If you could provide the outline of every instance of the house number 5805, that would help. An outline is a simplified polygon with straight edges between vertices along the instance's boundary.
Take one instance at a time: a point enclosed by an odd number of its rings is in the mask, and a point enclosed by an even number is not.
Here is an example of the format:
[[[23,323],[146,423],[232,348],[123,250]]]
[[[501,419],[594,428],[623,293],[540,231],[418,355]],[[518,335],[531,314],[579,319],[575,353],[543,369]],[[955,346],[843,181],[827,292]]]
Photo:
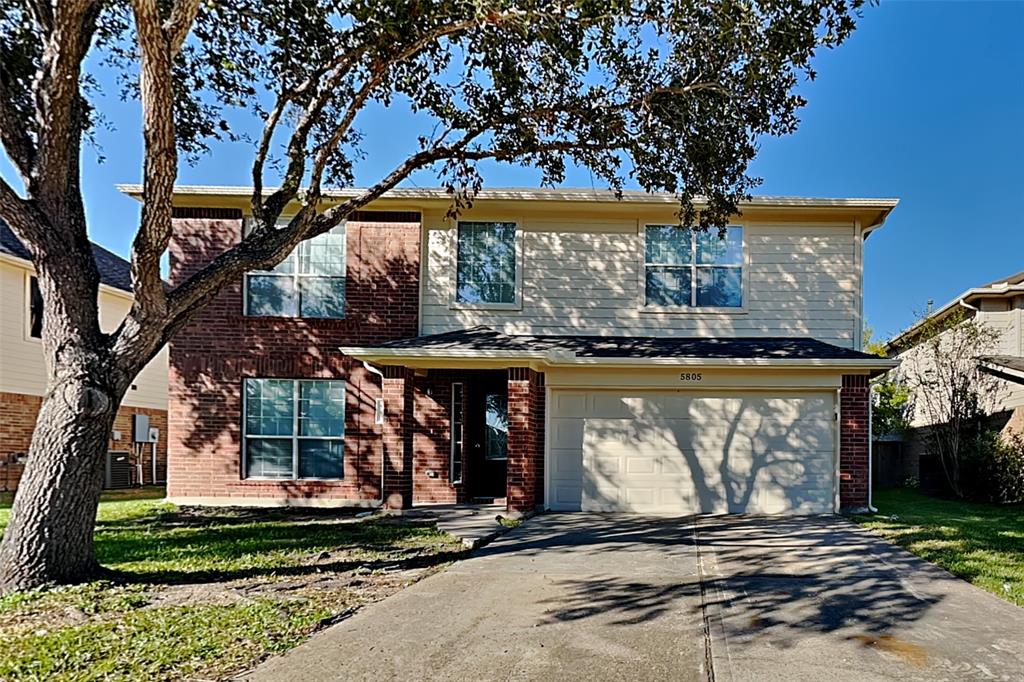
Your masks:
[[[696,381],[698,382],[702,380],[702,373],[696,373],[684,372],[680,374],[680,381]]]

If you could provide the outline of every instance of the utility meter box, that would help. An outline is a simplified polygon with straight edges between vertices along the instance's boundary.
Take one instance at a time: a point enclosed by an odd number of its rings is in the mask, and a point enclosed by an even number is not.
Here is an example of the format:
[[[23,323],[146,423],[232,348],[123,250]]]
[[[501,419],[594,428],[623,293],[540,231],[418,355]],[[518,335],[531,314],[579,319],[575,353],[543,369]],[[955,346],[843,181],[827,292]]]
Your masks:
[[[150,421],[148,415],[136,414],[132,416],[132,422],[133,442],[138,443],[145,443],[150,442]]]

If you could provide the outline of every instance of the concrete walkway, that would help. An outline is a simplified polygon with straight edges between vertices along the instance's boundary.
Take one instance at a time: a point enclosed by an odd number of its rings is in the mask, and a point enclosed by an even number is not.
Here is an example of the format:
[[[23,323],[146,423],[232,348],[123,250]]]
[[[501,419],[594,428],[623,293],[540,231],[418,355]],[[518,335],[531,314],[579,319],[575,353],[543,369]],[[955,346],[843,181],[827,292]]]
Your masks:
[[[429,519],[437,524],[438,529],[459,539],[467,549],[475,549],[489,543],[510,529],[500,523],[498,519],[508,515],[505,504],[443,504],[441,505],[425,505],[402,511],[401,515],[405,518],[416,519]]]
[[[656,519],[622,515],[565,514],[536,517],[458,564],[352,616],[284,656],[268,661],[249,676],[253,680],[703,680],[828,680],[832,682],[884,680],[1022,679],[1024,669],[1024,611],[979,590],[837,518],[785,519],[742,518]]]

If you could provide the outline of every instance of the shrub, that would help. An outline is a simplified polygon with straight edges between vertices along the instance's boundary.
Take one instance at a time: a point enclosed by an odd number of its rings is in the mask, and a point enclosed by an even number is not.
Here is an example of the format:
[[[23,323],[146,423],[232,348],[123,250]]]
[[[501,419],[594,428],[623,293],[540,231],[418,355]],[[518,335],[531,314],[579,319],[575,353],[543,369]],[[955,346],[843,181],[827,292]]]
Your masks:
[[[990,501],[1002,503],[1024,502],[1024,433],[1013,431],[1008,435],[997,439],[997,443],[982,466],[983,476]]]

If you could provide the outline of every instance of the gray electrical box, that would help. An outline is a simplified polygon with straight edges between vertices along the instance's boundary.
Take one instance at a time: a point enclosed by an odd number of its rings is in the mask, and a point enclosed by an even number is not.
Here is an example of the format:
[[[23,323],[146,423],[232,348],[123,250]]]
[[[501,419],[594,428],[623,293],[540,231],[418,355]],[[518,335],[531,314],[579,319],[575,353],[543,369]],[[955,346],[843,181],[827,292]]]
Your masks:
[[[150,442],[150,421],[148,415],[134,414],[132,420],[132,426],[133,442],[138,443],[143,443]]]

